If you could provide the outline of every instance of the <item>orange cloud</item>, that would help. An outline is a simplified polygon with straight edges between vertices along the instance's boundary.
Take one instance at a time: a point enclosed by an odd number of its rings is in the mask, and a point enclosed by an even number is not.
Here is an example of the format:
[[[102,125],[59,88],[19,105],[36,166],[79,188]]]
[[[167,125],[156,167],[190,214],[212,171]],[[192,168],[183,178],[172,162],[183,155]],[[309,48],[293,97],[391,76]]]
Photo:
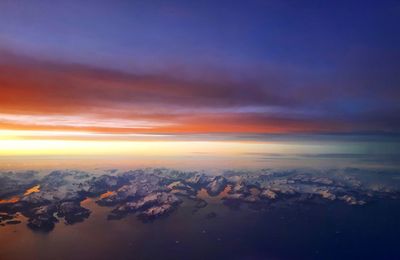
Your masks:
[[[302,115],[290,114],[297,112],[294,104],[303,102],[307,95],[302,94],[296,99],[295,92],[282,94],[273,87],[266,87],[256,82],[237,82],[225,77],[199,80],[187,80],[165,75],[136,75],[94,68],[80,65],[51,63],[7,55],[0,53],[3,58],[0,63],[0,129],[30,130],[87,131],[99,133],[168,133],[178,134],[191,133],[278,133],[365,130],[370,125],[360,123],[356,127],[350,122],[334,120],[327,117],[321,118],[313,118]]]

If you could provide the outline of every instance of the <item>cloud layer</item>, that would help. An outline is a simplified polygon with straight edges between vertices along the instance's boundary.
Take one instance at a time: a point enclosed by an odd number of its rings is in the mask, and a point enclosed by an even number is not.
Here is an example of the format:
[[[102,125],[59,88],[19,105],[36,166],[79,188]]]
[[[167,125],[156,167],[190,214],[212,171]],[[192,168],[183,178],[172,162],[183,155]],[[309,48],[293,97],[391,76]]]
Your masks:
[[[216,133],[220,132],[243,133],[335,132],[370,131],[399,131],[399,125],[396,121],[398,105],[392,103],[398,94],[396,89],[389,87],[387,91],[375,93],[373,97],[363,92],[373,92],[374,88],[363,91],[358,88],[349,88],[346,93],[344,88],[326,87],[324,83],[335,84],[324,80],[305,79],[301,82],[292,82],[293,78],[299,77],[293,71],[287,69],[288,76],[282,71],[264,69],[264,73],[242,74],[240,80],[231,75],[224,73],[191,78],[177,72],[166,75],[136,74],[96,68],[86,65],[59,63],[12,55],[3,51],[0,66],[0,124],[3,129],[22,129],[87,130],[103,132],[144,133]],[[369,101],[383,106],[368,106]]]

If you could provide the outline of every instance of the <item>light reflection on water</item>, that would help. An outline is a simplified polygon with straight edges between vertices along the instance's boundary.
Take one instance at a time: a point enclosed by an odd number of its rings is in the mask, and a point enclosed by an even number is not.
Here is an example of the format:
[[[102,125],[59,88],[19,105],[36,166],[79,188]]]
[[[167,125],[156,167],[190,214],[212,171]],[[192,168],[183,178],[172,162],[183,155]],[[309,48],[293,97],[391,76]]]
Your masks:
[[[0,204],[10,203],[14,203],[19,201],[20,198],[17,196],[13,196],[13,197],[6,199],[4,199],[0,200]]]
[[[19,201],[21,199],[20,196],[12,196],[12,197],[5,199],[0,200],[0,204],[11,203],[15,203]],[[26,196],[32,193],[39,192],[40,190],[40,185],[36,185],[28,189],[24,192],[23,196]]]
[[[40,185],[35,185],[37,186],[33,186],[33,187],[28,189],[24,194],[24,196],[26,196],[30,194],[40,192]]]
[[[110,257],[117,257],[129,258],[133,257],[146,258],[148,253],[152,256],[158,250],[170,250],[166,248],[173,246],[173,250],[179,251],[180,244],[186,244],[207,238],[212,235],[215,242],[220,240],[221,234],[214,234],[213,225],[206,227],[211,223],[203,217],[208,213],[217,211],[220,218],[229,217],[229,209],[222,207],[222,200],[232,187],[228,186],[217,196],[211,197],[204,188],[199,191],[197,197],[203,199],[210,204],[206,207],[195,213],[193,200],[184,199],[183,205],[169,216],[163,217],[151,223],[144,223],[140,221],[133,215],[129,215],[125,218],[115,221],[109,221],[106,217],[113,207],[101,207],[94,202],[99,198],[86,198],[80,205],[91,210],[91,216],[83,222],[70,225],[60,221],[50,233],[44,233],[30,230],[26,226],[29,220],[19,213],[15,218],[23,223],[17,225],[7,225],[0,228],[0,244],[2,249],[0,255],[0,259],[86,259],[90,258],[101,259],[110,259]],[[110,191],[98,197],[108,196]],[[202,244],[197,244],[197,251]]]

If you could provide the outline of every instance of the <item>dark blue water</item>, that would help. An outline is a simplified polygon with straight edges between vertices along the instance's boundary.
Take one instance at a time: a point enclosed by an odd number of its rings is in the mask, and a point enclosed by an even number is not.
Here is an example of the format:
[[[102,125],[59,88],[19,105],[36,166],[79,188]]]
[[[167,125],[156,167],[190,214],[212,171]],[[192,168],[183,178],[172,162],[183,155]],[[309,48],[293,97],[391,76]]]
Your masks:
[[[277,207],[260,209],[245,205],[239,208],[229,208],[216,199],[208,198],[208,207],[195,211],[191,200],[185,200],[182,206],[170,215],[161,218],[149,223],[142,223],[133,214],[121,220],[113,221],[106,220],[106,214],[111,209],[97,206],[93,201],[86,202],[85,206],[93,210],[92,216],[85,222],[73,225],[58,224],[52,232],[45,234],[31,231],[22,224],[0,228],[0,240],[2,247],[0,259],[186,259],[400,259],[400,202],[392,200],[379,200],[363,206],[351,206],[340,203],[306,204],[284,205]],[[212,218],[206,216],[212,212],[217,214]]]

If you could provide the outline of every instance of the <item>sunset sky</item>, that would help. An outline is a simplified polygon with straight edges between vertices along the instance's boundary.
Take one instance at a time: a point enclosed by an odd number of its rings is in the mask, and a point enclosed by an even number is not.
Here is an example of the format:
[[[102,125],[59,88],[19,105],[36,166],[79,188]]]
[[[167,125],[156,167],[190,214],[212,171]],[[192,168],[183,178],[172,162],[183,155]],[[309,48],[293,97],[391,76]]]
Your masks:
[[[206,152],[209,142],[219,142],[219,149],[230,151],[243,149],[238,144],[233,148],[233,142],[245,144],[247,150],[259,150],[259,143],[268,142],[270,136],[339,135],[398,135],[400,131],[400,3],[395,0],[377,4],[373,1],[300,1],[274,1],[12,1],[0,1],[0,155],[59,153],[67,151],[77,153],[108,149],[112,151],[124,151],[134,144],[138,151],[163,150],[163,145],[180,142],[175,148],[184,150],[195,142]]]

